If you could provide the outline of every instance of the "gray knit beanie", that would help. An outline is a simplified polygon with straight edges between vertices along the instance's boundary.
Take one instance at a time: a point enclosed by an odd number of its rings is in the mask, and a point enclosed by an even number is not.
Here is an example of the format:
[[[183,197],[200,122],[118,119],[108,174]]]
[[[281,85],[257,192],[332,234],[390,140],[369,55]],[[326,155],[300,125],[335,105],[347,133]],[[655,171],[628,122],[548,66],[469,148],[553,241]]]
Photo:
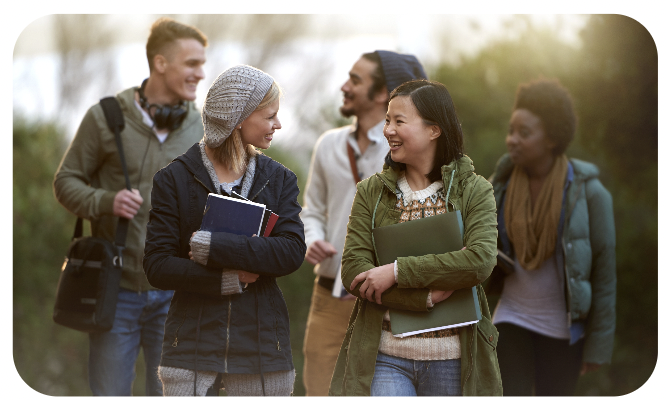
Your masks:
[[[208,147],[215,148],[221,145],[230,135],[237,125],[246,119],[256,108],[266,95],[274,80],[271,76],[256,68],[246,65],[239,65],[227,69],[218,76],[209,89],[202,110],[202,118],[204,129],[204,141]]]

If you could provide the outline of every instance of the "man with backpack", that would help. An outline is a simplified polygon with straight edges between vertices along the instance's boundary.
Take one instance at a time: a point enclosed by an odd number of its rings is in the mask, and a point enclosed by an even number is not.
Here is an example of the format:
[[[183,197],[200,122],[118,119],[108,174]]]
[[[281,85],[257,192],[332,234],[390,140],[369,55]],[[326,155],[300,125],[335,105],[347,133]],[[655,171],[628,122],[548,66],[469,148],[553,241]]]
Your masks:
[[[157,376],[166,317],[173,292],[157,290],[148,283],[143,270],[142,263],[153,175],[204,136],[200,113],[194,106],[197,85],[205,76],[202,68],[205,61],[206,36],[196,28],[161,17],[152,26],[146,47],[150,76],[138,87],[131,87],[116,95],[124,120],[124,129],[121,136],[131,189],[127,191],[119,153],[114,134],[109,128],[100,103],[93,105],[86,113],[62,160],[54,179],[55,197],[65,208],[79,217],[90,220],[92,235],[113,242],[118,218],[127,218],[129,223],[123,255],[123,267],[113,328],[107,332],[89,334],[89,382],[93,395],[122,396],[131,395],[137,356],[143,347],[146,369],[146,395],[162,396],[162,386]]]

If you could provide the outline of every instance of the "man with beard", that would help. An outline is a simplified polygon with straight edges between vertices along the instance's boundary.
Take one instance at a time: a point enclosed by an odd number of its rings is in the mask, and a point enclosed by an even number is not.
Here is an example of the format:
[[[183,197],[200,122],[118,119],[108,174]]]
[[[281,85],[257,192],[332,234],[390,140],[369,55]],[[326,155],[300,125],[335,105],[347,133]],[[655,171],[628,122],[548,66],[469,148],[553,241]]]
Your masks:
[[[315,281],[304,341],[304,367],[303,378],[307,396],[323,396],[327,395],[337,356],[347,328],[355,297],[345,292],[340,280],[341,257],[345,239],[347,223],[356,190],[355,184],[382,169],[389,147],[383,135],[384,124],[390,92],[404,82],[416,79],[427,79],[422,66],[414,56],[379,50],[363,54],[349,72],[349,78],[341,88],[345,98],[339,112],[346,117],[356,117],[351,125],[327,131],[318,139],[313,152],[301,218],[304,224],[307,248],[305,260],[314,265]]]

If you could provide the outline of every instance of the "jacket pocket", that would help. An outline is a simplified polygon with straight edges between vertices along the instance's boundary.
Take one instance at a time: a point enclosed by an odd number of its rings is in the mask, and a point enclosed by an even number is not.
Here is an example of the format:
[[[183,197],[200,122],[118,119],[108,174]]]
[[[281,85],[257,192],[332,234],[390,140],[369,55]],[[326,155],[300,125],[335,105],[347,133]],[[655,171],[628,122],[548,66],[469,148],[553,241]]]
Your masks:
[[[176,322],[175,323],[176,328],[172,335],[169,335],[172,337],[171,342],[172,347],[178,347],[178,339],[180,331],[187,318],[189,309],[186,301],[184,307],[178,307],[181,301],[177,301],[171,306],[174,311],[173,313],[173,317]],[[179,316],[179,308],[184,308],[182,315],[183,316]],[[169,336],[166,337],[169,338]]]
[[[496,328],[489,319],[482,315],[482,319],[477,324],[477,329],[479,336],[487,345],[491,347],[493,351],[496,350],[498,339],[499,334]]]
[[[498,332],[496,328],[487,317],[482,316],[482,318],[476,325],[477,335],[476,348],[474,354],[474,372],[475,395],[479,396],[502,395],[502,385],[496,349],[498,342]]]

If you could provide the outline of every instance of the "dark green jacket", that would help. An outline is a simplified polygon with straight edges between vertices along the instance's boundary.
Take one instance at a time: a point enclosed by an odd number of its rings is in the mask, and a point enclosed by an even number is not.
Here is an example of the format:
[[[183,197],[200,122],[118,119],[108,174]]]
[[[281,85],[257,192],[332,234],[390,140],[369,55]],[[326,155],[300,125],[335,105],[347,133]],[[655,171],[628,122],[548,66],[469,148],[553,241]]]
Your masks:
[[[570,328],[580,325],[584,328],[584,346],[583,361],[597,364],[610,363],[612,354],[616,321],[615,308],[616,301],[615,232],[612,197],[598,179],[599,171],[594,164],[575,159],[569,159],[573,172],[573,177],[569,183],[563,201],[564,223],[562,231],[558,238],[558,249],[562,249],[564,257],[558,265],[563,264],[565,275],[566,302]],[[513,164],[507,154],[498,161],[494,174],[490,179],[493,185],[498,209],[502,206],[509,177],[513,169]],[[504,273],[497,267],[486,284],[489,293],[501,290]],[[573,341],[583,333],[571,328]],[[502,251],[512,256],[512,246],[508,245]],[[501,232],[502,237],[507,235]]]
[[[496,247],[497,237],[495,207],[491,184],[483,178],[475,174],[471,159],[465,156],[442,168],[444,188],[448,188],[454,169],[453,180],[449,196],[449,204],[461,211],[464,228],[463,242],[467,249],[438,255],[398,258],[398,283],[382,294],[382,305],[359,298],[356,302],[339,355],[332,380],[329,394],[350,396],[369,395],[379,346],[383,315],[388,308],[427,311],[426,300],[430,289],[452,290],[476,286],[483,315],[481,322],[460,329],[461,353],[461,382],[463,395],[502,395],[502,387],[495,348],[498,341],[497,329],[492,325],[484,291],[480,285],[491,273],[496,263]],[[351,212],[342,260],[342,280],[348,291],[358,296],[358,287],[353,291],[348,287],[357,275],[377,266],[377,258],[372,245],[371,229],[398,223],[400,212],[395,208],[398,173],[385,165],[383,171],[359,183]],[[374,212],[375,226],[371,226]]]
[[[114,135],[107,125],[102,108],[98,102],[88,110],[62,160],[54,179],[54,189],[57,200],[69,211],[80,217],[91,220],[93,235],[111,241],[115,240],[115,229],[118,218],[113,215],[113,203],[116,193],[125,188],[125,181]],[[160,143],[153,130],[143,122],[142,114],[134,104],[134,93],[139,88],[133,87],[116,94],[124,116],[125,127],[121,134],[131,187],[140,191],[143,202],[137,214],[130,222],[127,235],[123,269],[120,286],[135,291],[154,289],[147,281],[142,267],[146,229],[151,201],[150,197],[153,177],[155,173],[204,137],[200,113],[192,102],[188,103],[188,113],[181,127],[170,133],[164,142]]]

